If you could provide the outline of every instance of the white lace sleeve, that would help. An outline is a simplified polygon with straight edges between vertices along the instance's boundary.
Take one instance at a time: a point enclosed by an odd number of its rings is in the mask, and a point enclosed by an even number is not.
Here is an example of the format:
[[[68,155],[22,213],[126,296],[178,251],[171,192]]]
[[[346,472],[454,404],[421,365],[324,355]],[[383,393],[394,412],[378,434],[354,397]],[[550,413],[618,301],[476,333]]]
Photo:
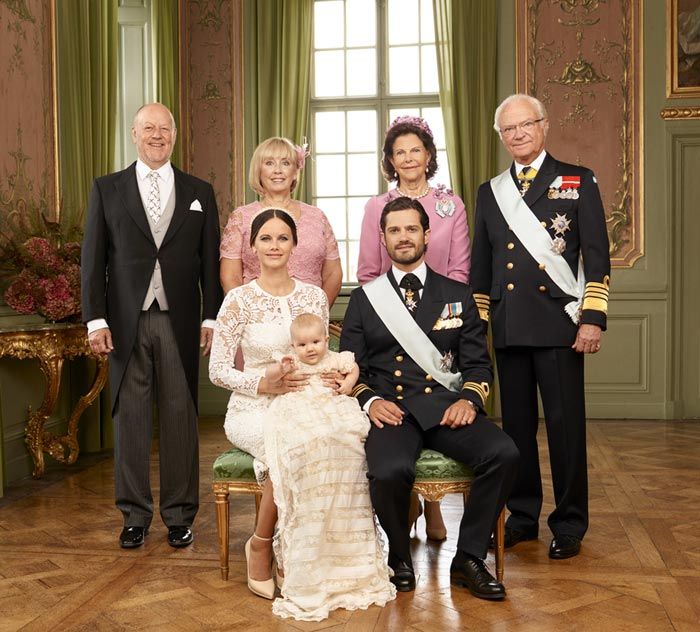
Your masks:
[[[326,324],[328,328],[329,314],[329,308],[326,294],[321,288],[312,285],[304,284],[300,291],[296,295],[294,299],[294,304],[292,308],[293,316],[303,313],[312,313],[318,315]]]
[[[343,351],[335,354],[337,356],[335,360],[337,370],[338,370],[342,373],[349,373],[353,368],[355,364],[354,353],[350,351]]]
[[[227,295],[218,314],[215,326],[209,366],[209,378],[216,385],[237,392],[256,397],[261,376],[237,370],[235,366],[235,357],[245,328],[250,319],[250,314],[237,291],[231,291]]]

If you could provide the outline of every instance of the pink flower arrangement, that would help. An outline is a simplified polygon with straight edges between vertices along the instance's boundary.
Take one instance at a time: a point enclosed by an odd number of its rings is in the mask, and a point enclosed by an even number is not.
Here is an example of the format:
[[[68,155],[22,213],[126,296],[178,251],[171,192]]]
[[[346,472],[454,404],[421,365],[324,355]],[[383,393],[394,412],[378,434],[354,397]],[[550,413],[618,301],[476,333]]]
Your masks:
[[[12,280],[4,295],[5,302],[14,310],[23,314],[37,313],[52,321],[65,320],[80,314],[80,244],[73,242],[56,244],[46,237],[29,237],[18,250],[18,263],[24,267]]]

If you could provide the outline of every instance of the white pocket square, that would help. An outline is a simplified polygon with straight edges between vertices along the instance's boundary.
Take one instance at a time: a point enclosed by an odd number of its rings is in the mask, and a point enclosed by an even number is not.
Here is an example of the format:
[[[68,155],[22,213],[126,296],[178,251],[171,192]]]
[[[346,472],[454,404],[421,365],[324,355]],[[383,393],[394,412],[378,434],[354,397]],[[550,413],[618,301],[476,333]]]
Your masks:
[[[190,210],[202,212],[202,208],[201,204],[198,199],[195,199],[192,203],[189,209]]]

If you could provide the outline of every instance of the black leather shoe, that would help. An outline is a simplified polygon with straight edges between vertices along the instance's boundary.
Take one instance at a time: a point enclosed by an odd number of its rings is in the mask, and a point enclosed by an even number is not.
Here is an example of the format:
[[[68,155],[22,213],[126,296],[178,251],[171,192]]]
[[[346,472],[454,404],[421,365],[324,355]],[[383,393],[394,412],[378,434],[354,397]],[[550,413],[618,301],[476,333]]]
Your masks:
[[[144,544],[145,537],[148,533],[148,528],[144,527],[126,526],[122,530],[119,539],[120,546],[123,548],[136,548]]]
[[[549,557],[552,559],[566,559],[578,555],[581,548],[581,539],[575,536],[567,535],[563,535],[559,536],[556,536],[552,539],[549,550]]]
[[[390,580],[395,586],[397,591],[402,592],[409,592],[415,590],[415,575],[413,569],[404,562],[399,562],[397,566],[392,568],[394,573]]]
[[[192,530],[186,526],[174,526],[168,528],[168,544],[171,546],[176,548],[185,547],[191,544],[194,538]]]
[[[505,526],[504,543],[505,548],[510,548],[523,541],[537,540],[538,536],[537,532],[526,532],[511,528]],[[495,537],[493,534],[490,541],[489,548],[495,549]]]
[[[506,594],[505,587],[492,576],[481,559],[475,557],[467,554],[462,561],[453,560],[450,571],[451,579],[452,583],[458,586],[465,587],[469,590],[471,594],[481,599],[494,600],[500,600],[504,599]]]

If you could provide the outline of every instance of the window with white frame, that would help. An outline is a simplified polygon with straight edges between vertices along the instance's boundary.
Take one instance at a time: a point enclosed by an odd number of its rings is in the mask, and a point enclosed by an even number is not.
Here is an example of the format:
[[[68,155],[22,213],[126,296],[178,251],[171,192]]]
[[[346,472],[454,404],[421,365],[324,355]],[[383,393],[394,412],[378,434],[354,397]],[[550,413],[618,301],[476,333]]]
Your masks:
[[[355,283],[361,224],[366,200],[388,188],[380,170],[381,152],[385,131],[391,121],[398,116],[406,114],[423,116],[430,125],[438,152],[439,169],[434,178],[435,183],[449,185],[443,118],[439,104],[437,68],[432,0],[314,0],[314,42],[311,110],[312,118],[312,202],[324,211],[332,224],[338,242],[345,283]]]

